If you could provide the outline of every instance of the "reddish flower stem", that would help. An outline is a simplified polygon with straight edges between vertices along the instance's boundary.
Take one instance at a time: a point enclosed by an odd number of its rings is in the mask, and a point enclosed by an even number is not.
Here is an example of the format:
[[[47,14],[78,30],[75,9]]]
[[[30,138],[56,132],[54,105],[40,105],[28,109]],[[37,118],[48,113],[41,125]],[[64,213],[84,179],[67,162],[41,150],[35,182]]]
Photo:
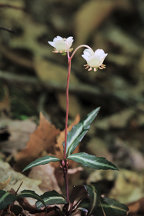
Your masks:
[[[67,135],[68,121],[69,105],[69,85],[71,69],[71,61],[73,57],[78,50],[79,48],[84,47],[91,49],[89,46],[85,45],[81,45],[75,49],[71,56],[69,55],[69,51],[67,51],[68,63],[68,73],[67,77],[66,94],[66,111],[65,128],[65,138],[64,153],[64,157],[62,161],[62,165],[64,177],[66,193],[66,197],[68,203],[69,201],[69,192],[68,175],[68,163],[66,151],[67,147]]]
[[[68,176],[68,164],[66,152],[67,142],[67,133],[68,121],[69,105],[69,84],[71,69],[71,57],[69,56],[69,52],[67,53],[68,59],[68,73],[67,78],[66,93],[66,113],[65,128],[65,138],[64,153],[64,161],[63,159],[62,163],[63,170],[65,183],[66,193],[66,197],[68,203],[69,201],[69,191]]]
[[[68,72],[67,79],[66,94],[66,113],[65,128],[65,139],[64,154],[64,158],[66,161],[66,154],[67,140],[67,134],[68,120],[69,106],[69,82],[70,78],[71,66],[71,57],[68,56]]]
[[[81,48],[84,47],[88,49],[89,49],[93,50],[87,45],[81,45],[77,47],[73,52],[71,56],[70,57],[69,51],[67,51],[68,63],[68,72],[67,79],[66,94],[66,113],[65,128],[65,138],[64,153],[64,160],[66,160],[66,156],[67,140],[67,131],[68,121],[69,105],[69,84],[71,69],[71,61],[76,52]]]

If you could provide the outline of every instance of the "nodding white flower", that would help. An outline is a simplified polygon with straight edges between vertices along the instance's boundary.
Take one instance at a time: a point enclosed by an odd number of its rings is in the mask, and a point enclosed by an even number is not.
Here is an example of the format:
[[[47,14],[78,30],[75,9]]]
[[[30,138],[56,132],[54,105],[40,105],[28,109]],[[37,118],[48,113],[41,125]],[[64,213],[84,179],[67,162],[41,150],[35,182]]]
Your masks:
[[[73,41],[73,37],[71,36],[67,38],[63,38],[59,36],[56,37],[52,40],[54,41],[48,41],[49,44],[55,48],[55,51],[54,52],[59,53],[68,52],[66,51],[71,51],[70,47],[72,46]]]
[[[89,48],[90,49],[85,49],[82,56],[87,62],[87,63],[88,64],[84,65],[87,70],[88,68],[88,72],[89,71],[93,70],[91,69],[94,68],[94,71],[97,71],[98,67],[100,69],[104,69],[106,67],[103,63],[104,60],[108,54],[103,51],[103,49],[98,49],[94,52],[93,50]]]

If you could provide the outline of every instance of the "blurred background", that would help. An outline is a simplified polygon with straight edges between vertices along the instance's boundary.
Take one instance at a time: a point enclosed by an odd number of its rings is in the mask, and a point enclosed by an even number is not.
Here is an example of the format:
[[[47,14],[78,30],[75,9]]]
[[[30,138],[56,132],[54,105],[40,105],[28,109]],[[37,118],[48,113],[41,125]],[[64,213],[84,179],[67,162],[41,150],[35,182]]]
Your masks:
[[[10,139],[14,126],[9,126],[17,120],[19,122],[15,130],[18,134],[21,127],[21,135],[25,129],[20,123],[26,120],[30,119],[38,124],[40,111],[60,130],[64,130],[65,114],[65,93],[67,70],[67,61],[66,57],[52,52],[53,48],[48,45],[48,41],[52,41],[54,37],[58,35],[63,37],[74,36],[73,49],[79,45],[84,44],[91,46],[94,50],[98,48],[104,49],[108,56],[105,61],[106,66],[106,70],[99,70],[95,73],[86,71],[84,68],[85,61],[81,56],[83,50],[80,50],[75,56],[72,63],[72,70],[70,82],[70,102],[69,125],[78,113],[81,118],[97,106],[101,106],[101,110],[89,133],[82,143],[81,148],[84,151],[105,157],[117,164],[122,169],[121,176],[116,178],[113,174],[99,175],[86,173],[88,183],[99,181],[107,181],[112,189],[110,193],[112,197],[116,198],[125,203],[131,202],[143,197],[144,193],[144,149],[143,145],[144,135],[144,30],[144,0],[75,0],[71,1],[65,0],[0,0],[0,114],[1,118],[0,129],[0,150],[4,155],[9,156],[15,151],[19,151],[24,148],[26,144],[26,140],[21,144],[20,136],[16,138],[20,145],[11,146]],[[116,181],[114,188],[110,183]]]

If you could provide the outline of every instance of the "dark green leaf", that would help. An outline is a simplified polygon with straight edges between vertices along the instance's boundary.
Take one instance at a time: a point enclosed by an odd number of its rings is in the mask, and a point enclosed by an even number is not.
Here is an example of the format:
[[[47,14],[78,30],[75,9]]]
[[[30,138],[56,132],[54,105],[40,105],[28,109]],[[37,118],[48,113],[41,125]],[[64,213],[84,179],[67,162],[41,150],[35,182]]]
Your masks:
[[[85,185],[86,191],[87,191],[90,202],[90,205],[89,210],[87,216],[91,215],[91,214],[96,206],[97,206],[98,200],[98,194],[95,187],[92,185]]]
[[[96,169],[100,169],[107,170],[107,169],[118,170],[118,168],[113,164],[104,158],[102,157],[97,157],[93,155],[88,154],[84,152],[79,152],[81,153],[76,153],[69,156],[68,155],[68,159],[75,161],[83,165],[84,166],[85,166]]]
[[[44,206],[45,204],[43,200],[40,195],[36,194],[34,191],[30,190],[25,190],[21,191],[21,193],[17,196],[20,197],[30,197],[35,199],[43,203]]]
[[[101,108],[96,108],[96,109],[92,111],[92,112],[87,115],[86,119],[83,120],[72,128],[72,130],[68,133],[67,140],[67,147],[66,152],[68,157],[72,153],[81,141],[87,132],[90,127],[90,125],[93,121],[97,115],[100,109]]]
[[[67,203],[64,197],[60,194],[53,190],[54,191],[51,191],[47,192],[42,195],[41,194],[41,198],[44,202],[46,206],[50,205],[59,204],[65,204]],[[39,201],[36,202],[36,206],[39,210],[39,208],[44,207],[43,203]]]
[[[8,192],[1,190],[0,191],[0,210],[4,209],[9,205],[13,203],[16,199],[16,195],[12,194],[11,194]]]
[[[46,157],[42,157],[34,161],[28,165],[24,168],[23,172],[31,168],[39,165],[43,165],[47,164],[51,162],[55,162],[60,161],[60,159],[53,156],[44,156]]]
[[[95,213],[96,215],[103,216],[105,212],[105,214],[107,216],[126,216],[128,211],[128,210],[127,206],[124,205],[113,199],[107,198],[101,198],[101,201],[98,208],[96,208]]]
[[[107,198],[100,198],[98,205],[96,205],[95,209],[94,207],[93,213],[94,215],[103,216],[126,216],[128,211],[128,210],[127,206],[124,205],[113,199]],[[82,202],[78,208],[79,210],[84,212],[88,214],[89,205],[90,205],[89,201],[85,201],[83,202]]]

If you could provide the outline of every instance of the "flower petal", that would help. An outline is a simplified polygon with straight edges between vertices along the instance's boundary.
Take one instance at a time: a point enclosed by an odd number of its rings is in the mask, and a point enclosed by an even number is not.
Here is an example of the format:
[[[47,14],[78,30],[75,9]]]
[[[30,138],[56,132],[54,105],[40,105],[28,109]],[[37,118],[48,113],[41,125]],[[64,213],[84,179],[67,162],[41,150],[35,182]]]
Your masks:
[[[73,37],[71,36],[67,38],[63,38],[59,36],[57,36],[52,40],[54,41],[49,41],[47,42],[57,50],[55,51],[61,52],[65,52],[69,50],[71,46],[73,41]]]
[[[63,38],[59,36],[57,36],[52,40],[55,42],[58,40],[63,40]]]
[[[94,53],[92,49],[85,49],[83,52],[83,53],[82,57],[87,61],[88,61],[90,57],[94,55]]]
[[[74,40],[72,36],[71,36],[67,38],[66,41],[68,45],[69,49],[71,47]]]
[[[102,65],[105,58],[108,54],[103,51],[105,50],[101,49],[97,49],[95,52],[91,49],[85,49],[82,56],[87,62],[87,63],[90,68],[94,68],[96,69],[100,67]]]
[[[90,58],[89,59],[87,62],[88,63],[90,67],[98,68],[103,62],[103,59],[101,62],[101,59],[96,57],[94,55]]]
[[[97,49],[95,52],[95,54],[101,55],[105,54],[104,50],[102,49]]]
[[[51,46],[55,47],[55,43],[51,41],[48,41],[48,42]]]
[[[99,58],[103,59],[103,62],[105,58],[108,54],[103,51],[105,50],[101,49],[97,49],[95,52],[95,56],[99,57]]]

